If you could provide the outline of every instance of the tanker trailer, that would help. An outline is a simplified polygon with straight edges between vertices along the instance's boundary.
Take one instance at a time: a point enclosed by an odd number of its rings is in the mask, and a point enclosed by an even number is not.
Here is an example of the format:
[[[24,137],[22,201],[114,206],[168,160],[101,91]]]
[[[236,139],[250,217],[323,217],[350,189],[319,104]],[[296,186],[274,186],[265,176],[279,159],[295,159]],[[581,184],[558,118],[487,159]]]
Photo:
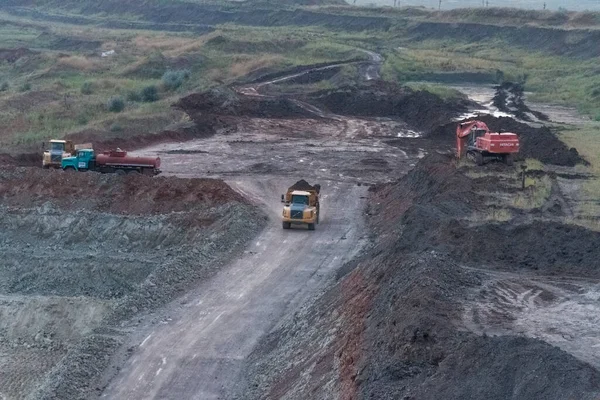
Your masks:
[[[75,152],[77,153],[72,157],[67,157],[62,160],[61,166],[63,170],[90,171],[95,171],[103,173],[115,173],[119,174],[132,173],[141,173],[147,175],[156,175],[160,173],[160,157],[147,157],[129,156],[126,151],[119,149],[107,151],[100,154],[96,155],[93,149],[82,149]]]

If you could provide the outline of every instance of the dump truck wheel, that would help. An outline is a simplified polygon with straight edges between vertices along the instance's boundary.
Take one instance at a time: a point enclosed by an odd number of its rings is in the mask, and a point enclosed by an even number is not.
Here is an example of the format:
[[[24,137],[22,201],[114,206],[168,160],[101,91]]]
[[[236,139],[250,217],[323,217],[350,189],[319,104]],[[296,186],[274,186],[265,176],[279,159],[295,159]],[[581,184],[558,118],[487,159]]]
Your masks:
[[[63,171],[70,173],[75,172],[75,168],[73,167],[67,167],[63,169],[65,170]]]
[[[129,174],[137,174],[140,172],[137,170],[130,170],[126,172]]]
[[[290,229],[291,227],[291,223],[289,222],[283,222],[282,225],[283,229]]]
[[[308,230],[314,231],[315,229],[315,224],[308,224]]]
[[[116,172],[117,175],[121,175],[122,176],[126,174],[126,171],[121,169],[117,169]]]

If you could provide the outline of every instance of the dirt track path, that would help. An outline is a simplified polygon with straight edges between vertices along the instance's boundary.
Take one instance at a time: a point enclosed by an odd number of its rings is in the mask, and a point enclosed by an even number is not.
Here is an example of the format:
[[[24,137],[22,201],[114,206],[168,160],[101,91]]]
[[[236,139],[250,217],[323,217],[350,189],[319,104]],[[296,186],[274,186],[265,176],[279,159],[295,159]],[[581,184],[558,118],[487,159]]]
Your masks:
[[[383,144],[381,134],[398,136],[397,127],[386,122],[366,120],[349,136],[346,123],[308,120],[246,120],[240,132],[179,144],[166,144],[143,150],[140,154],[160,154],[165,175],[221,178],[252,201],[263,206],[269,218],[268,226],[246,250],[244,254],[195,290],[158,313],[163,319],[162,324],[137,327],[119,356],[126,359],[128,347],[134,351],[116,376],[107,378],[109,385],[101,397],[112,399],[227,399],[234,390],[243,362],[257,344],[279,321],[320,290],[341,266],[360,250],[365,232],[363,225],[367,187],[359,183],[390,179],[409,170],[419,156],[418,147],[408,151]],[[288,186],[300,178],[322,185],[322,220],[313,233],[303,228],[283,231],[280,218],[281,209],[280,196]]]
[[[260,338],[276,324],[279,318],[320,287],[345,262],[352,258],[361,246],[363,197],[367,188],[345,183],[324,183],[323,220],[314,233],[301,228],[283,232],[279,219],[281,205],[277,196],[283,184],[279,178],[257,181],[234,181],[230,183],[249,197],[266,205],[270,220],[268,228],[259,235],[243,256],[192,293],[179,301],[183,305],[170,316],[171,320],[160,326],[147,329],[135,339],[143,338],[122,371],[102,396],[111,399],[212,399],[227,398],[239,372],[244,359],[252,350]]]
[[[268,225],[240,257],[199,287],[159,312],[164,318],[161,324],[132,327],[133,334],[113,364],[121,369],[116,375],[106,377],[108,385],[101,397],[111,399],[229,399],[233,393],[244,361],[265,334],[306,300],[320,291],[343,264],[353,258],[363,245],[366,184],[393,179],[409,170],[423,152],[417,139],[407,139],[407,148],[393,147],[385,143],[386,139],[407,136],[402,126],[386,120],[367,120],[348,118],[291,119],[240,119],[236,133],[225,133],[192,142],[163,144],[137,153],[161,156],[164,174],[188,177],[210,177],[222,179],[264,209],[269,219]],[[281,208],[280,196],[288,186],[301,178],[322,185],[322,219],[314,233],[303,228],[283,231],[280,219]],[[365,70],[364,80],[377,75],[381,60],[375,53],[370,53],[374,66]],[[237,90],[256,97],[259,86]],[[127,359],[122,367],[118,358]]]

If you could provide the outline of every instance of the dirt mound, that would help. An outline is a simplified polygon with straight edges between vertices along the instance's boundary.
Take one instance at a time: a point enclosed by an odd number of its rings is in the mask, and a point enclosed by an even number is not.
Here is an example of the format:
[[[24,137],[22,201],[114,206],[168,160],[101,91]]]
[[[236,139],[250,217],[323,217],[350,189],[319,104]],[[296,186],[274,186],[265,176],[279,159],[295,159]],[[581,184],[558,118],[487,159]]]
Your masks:
[[[313,116],[308,112],[296,104],[293,100],[281,97],[269,97],[249,96],[239,95],[230,89],[224,88],[220,88],[204,92],[189,95],[179,100],[174,106],[186,112],[198,126],[202,126],[208,117],[221,116],[247,116],[261,118],[287,118]]]
[[[124,213],[138,215],[159,214],[186,211],[232,201],[246,203],[245,199],[222,181],[211,179],[183,179],[172,177],[157,177],[153,178],[140,175],[121,177],[111,174],[65,172],[58,170],[26,169],[19,168],[12,170],[0,170],[0,199],[4,205],[24,207],[36,207],[50,201],[62,208],[73,210],[92,210],[120,214]]]
[[[578,164],[587,164],[575,148],[569,148],[561,141],[557,137],[548,127],[535,128],[508,117],[496,117],[489,115],[480,115],[477,119],[485,122],[492,131],[497,132],[512,132],[518,134],[521,145],[521,149],[517,159],[533,158],[537,159],[544,163],[563,166],[574,166]],[[454,122],[438,126],[430,131],[427,137],[433,139],[455,146],[456,134],[456,127],[459,122]]]
[[[320,185],[316,184],[315,186],[311,185],[306,181],[302,179],[301,179],[289,188],[289,190],[307,191],[314,190],[320,191]]]
[[[457,169],[451,156],[433,154],[422,159],[412,171],[395,183],[373,187],[370,191],[369,223],[373,240],[372,247],[344,268],[346,272],[334,286],[312,305],[302,310],[284,323],[252,356],[247,388],[250,398],[303,398],[308,393],[317,398],[440,399],[465,399],[470,398],[534,400],[540,398],[559,400],[570,398],[592,400],[600,396],[600,372],[572,355],[539,340],[510,333],[495,338],[477,334],[464,327],[463,306],[472,291],[481,287],[488,277],[482,270],[490,266],[506,269],[525,267],[533,271],[599,276],[593,256],[600,243],[600,234],[576,227],[543,222],[520,226],[490,223],[472,227],[467,218],[476,211],[488,207],[479,193],[489,182],[470,179]]]
[[[14,155],[4,153],[0,153],[0,167],[7,166],[41,166],[42,158],[42,152],[38,153],[26,153]]]
[[[549,117],[543,113],[532,110],[525,104],[524,95],[524,86],[521,84],[509,82],[503,82],[502,84],[495,87],[496,92],[493,99],[493,105],[501,111],[509,113],[524,121],[530,121],[532,120],[531,116],[543,121],[548,121]]]
[[[489,183],[499,181],[492,177],[474,180],[457,171],[454,163],[448,156],[434,155],[425,159],[397,183],[372,189],[372,195],[376,200],[370,208],[374,230],[383,236],[388,231],[411,232],[395,245],[397,250],[408,252],[433,250],[449,254],[455,259],[464,263],[472,263],[477,266],[483,263],[510,270],[529,269],[550,274],[572,274],[589,277],[600,277],[600,269],[595,261],[595,249],[600,248],[600,233],[588,230],[579,226],[539,221],[530,224],[516,225],[510,223],[498,224],[485,224],[473,227],[463,219],[474,212],[488,208],[483,197],[477,194],[491,189],[500,190],[501,186]],[[401,214],[400,225],[397,219]]]
[[[24,57],[36,54],[38,53],[26,48],[17,48],[15,49],[0,49],[0,62],[14,63],[21,58]]]
[[[426,132],[466,111],[470,101],[463,99],[458,99],[450,101],[445,101],[438,96],[426,91],[416,91],[410,88],[382,81],[377,81],[357,86],[347,86],[313,93],[308,96],[309,101],[320,105],[333,113],[352,116],[374,117],[398,117],[420,132]]]
[[[469,228],[461,224],[449,226],[443,237],[439,238],[438,245],[444,244],[450,247],[450,252],[456,259],[466,262],[495,264],[504,269],[531,269],[548,274],[576,275],[596,278],[600,278],[600,266],[597,261],[596,251],[600,248],[600,233],[577,226],[548,222],[535,222],[530,224],[515,226],[507,223],[496,225],[485,225],[473,228]]]
[[[166,130],[153,134],[143,134],[121,137],[109,138],[103,138],[105,131],[95,129],[83,131],[68,135],[66,138],[76,143],[93,143],[94,149],[99,152],[112,149],[119,147],[130,151],[162,143],[173,142],[181,142],[206,137],[211,135],[223,128],[224,124],[212,118],[209,124],[207,118],[202,118],[203,123],[188,127],[184,127],[176,130]]]

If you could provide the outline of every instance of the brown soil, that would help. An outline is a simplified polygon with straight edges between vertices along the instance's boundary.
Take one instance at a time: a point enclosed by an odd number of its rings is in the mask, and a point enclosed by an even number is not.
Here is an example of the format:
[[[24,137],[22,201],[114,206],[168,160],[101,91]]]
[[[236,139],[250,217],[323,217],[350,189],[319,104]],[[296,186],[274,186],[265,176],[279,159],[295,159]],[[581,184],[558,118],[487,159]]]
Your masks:
[[[211,124],[201,124],[196,126],[183,128],[176,130],[167,130],[152,134],[135,134],[123,137],[118,137],[107,139],[100,139],[103,135],[104,131],[96,130],[89,130],[76,133],[67,136],[66,139],[71,140],[75,143],[93,143],[95,151],[103,151],[112,149],[119,147],[131,151],[157,144],[169,142],[180,142],[205,137],[211,135],[222,125],[215,121]]]
[[[114,174],[84,173],[71,173],[58,170],[26,169],[19,168],[10,170],[0,170],[0,200],[4,205],[24,207],[37,207],[49,201],[67,210],[89,210],[122,214],[144,215],[188,211],[200,206],[205,207],[209,205],[232,201],[246,203],[245,199],[220,180],[208,179],[187,179],[158,177],[152,178],[137,174],[120,177]]]

